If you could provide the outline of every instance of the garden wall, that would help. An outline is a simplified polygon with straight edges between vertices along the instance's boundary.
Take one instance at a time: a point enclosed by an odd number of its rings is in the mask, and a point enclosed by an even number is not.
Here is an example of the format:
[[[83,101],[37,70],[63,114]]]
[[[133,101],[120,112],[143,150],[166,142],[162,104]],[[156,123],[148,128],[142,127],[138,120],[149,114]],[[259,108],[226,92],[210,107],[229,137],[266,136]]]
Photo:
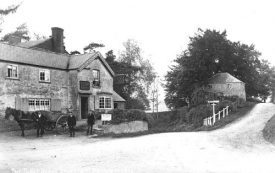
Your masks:
[[[103,125],[102,129],[104,130],[104,133],[113,133],[117,134],[126,133],[132,133],[146,131],[148,130],[148,123],[144,121],[130,121],[132,122],[127,122],[121,123],[117,125]]]

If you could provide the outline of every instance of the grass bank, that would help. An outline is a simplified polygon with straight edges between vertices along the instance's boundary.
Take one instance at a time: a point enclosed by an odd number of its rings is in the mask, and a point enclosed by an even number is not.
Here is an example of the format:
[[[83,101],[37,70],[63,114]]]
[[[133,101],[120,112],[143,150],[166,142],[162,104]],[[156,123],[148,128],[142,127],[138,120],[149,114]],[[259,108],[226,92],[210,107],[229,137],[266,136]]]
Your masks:
[[[265,140],[275,145],[275,115],[273,115],[273,117],[269,120],[268,121],[265,126],[262,132],[263,132],[263,136]]]
[[[152,128],[151,126],[148,131],[134,133],[122,134],[104,134],[97,136],[100,137],[112,137],[116,138],[129,137],[133,137],[151,134],[163,133],[176,132],[184,132],[205,131],[209,131],[218,129],[222,128],[231,123],[239,120],[248,114],[253,108],[256,104],[257,103],[249,103],[244,107],[240,108],[235,112],[230,112],[229,115],[219,121],[215,123],[215,125],[207,127],[205,126],[199,127],[195,127],[191,124],[188,124],[180,119],[178,119],[170,121],[167,117],[163,118],[159,118],[152,124]],[[274,117],[274,121],[275,123],[275,119]],[[274,134],[274,138],[275,140],[275,136]],[[275,125],[274,128],[275,130]]]

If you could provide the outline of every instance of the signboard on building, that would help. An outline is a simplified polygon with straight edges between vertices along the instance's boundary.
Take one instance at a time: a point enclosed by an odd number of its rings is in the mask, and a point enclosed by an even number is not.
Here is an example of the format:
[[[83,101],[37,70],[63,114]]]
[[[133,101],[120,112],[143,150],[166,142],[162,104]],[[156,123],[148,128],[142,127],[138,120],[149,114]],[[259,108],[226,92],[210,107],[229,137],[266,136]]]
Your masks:
[[[80,81],[80,90],[90,90],[90,82],[88,81]]]
[[[101,114],[101,120],[104,121],[111,121],[112,117],[112,114]]]

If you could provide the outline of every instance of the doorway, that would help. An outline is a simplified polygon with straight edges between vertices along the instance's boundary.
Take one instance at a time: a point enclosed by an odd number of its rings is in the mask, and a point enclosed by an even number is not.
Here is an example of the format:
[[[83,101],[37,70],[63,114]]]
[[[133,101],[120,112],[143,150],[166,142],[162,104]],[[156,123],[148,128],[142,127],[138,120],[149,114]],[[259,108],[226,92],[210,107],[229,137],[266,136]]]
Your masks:
[[[81,98],[81,119],[86,119],[88,114],[88,96],[83,96],[79,97]]]

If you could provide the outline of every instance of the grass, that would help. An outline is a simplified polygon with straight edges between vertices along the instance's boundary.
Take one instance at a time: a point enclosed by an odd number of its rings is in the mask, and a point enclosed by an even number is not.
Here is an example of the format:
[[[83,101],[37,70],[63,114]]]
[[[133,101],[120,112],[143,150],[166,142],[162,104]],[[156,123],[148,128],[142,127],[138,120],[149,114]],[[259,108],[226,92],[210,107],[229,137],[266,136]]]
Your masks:
[[[170,120],[166,118],[161,119],[161,118],[156,120],[152,126],[148,131],[132,133],[118,134],[111,133],[107,134],[103,134],[96,137],[111,137],[115,138],[132,137],[142,136],[144,135],[161,133],[180,132],[184,132],[205,131],[209,131],[218,129],[222,128],[231,123],[239,120],[249,113],[253,108],[256,104],[257,103],[249,103],[244,107],[240,108],[235,112],[229,112],[229,115],[219,121],[215,123],[215,125],[207,127],[205,126],[199,127],[195,127],[192,125],[186,123],[178,119],[172,121],[168,121]],[[274,119],[274,125],[275,123],[275,117]],[[275,130],[275,125],[274,128]]]
[[[275,115],[273,115],[273,117],[269,120],[268,121],[265,126],[263,130],[262,131],[264,139],[269,142],[273,144],[275,144]]]

